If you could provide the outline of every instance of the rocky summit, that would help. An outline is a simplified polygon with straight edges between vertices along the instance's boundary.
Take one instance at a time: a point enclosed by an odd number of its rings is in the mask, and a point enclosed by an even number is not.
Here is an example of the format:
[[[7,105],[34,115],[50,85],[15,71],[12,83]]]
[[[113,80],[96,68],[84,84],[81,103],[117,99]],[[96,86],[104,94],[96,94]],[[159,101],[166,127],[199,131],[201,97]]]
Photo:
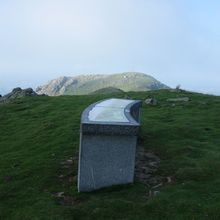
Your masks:
[[[19,98],[20,98],[28,96],[38,96],[38,95],[32,88],[22,89],[19,87],[15,88],[12,90],[13,91],[3,96],[0,96],[0,102],[7,102],[14,99]]]
[[[169,87],[160,82],[151,76],[143,73],[135,72],[125,72],[123,73],[112,74],[86,75],[81,75],[73,77],[68,77],[64,76],[57,79],[52,80],[45,85],[37,87],[36,91],[39,94],[46,94],[50,96],[67,95],[78,95],[89,94],[93,93],[98,90],[98,91],[107,88],[114,88],[125,92],[132,91],[145,91],[161,89],[168,89]]]

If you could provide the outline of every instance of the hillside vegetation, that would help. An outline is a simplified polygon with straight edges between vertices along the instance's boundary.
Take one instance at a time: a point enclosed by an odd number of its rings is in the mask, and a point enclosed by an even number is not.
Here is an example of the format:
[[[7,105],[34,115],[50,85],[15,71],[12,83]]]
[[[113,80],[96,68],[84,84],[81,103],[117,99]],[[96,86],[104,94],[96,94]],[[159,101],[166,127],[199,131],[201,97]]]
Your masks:
[[[138,92],[127,93],[131,98],[143,100],[149,97],[156,98],[159,103],[155,106],[143,105],[141,112],[141,130],[139,138],[139,145],[158,156],[161,161],[157,174],[169,180],[154,189],[158,192],[152,195],[153,188],[138,182],[129,185],[112,187],[89,193],[78,193],[76,185],[77,165],[79,142],[79,136],[80,116],[82,112],[88,105],[101,99],[112,97],[112,95],[65,96],[53,97],[42,96],[38,97],[29,97],[14,100],[10,103],[0,105],[0,219],[19,219],[23,220],[38,219],[124,219],[137,220],[148,219],[153,220],[162,219],[220,219],[220,135],[220,97],[184,92],[173,92],[166,90],[160,91]],[[190,101],[177,103],[167,102],[167,98],[186,97],[190,97]],[[124,94],[115,94],[114,97],[124,97]]]
[[[113,74],[107,75],[81,75],[73,77],[61,77],[57,79],[52,80],[47,84],[43,86],[38,87],[36,90],[38,94],[46,94],[50,96],[67,95],[77,95],[88,94],[92,93],[97,90],[105,88],[113,87],[127,92],[130,91],[145,91],[159,89],[169,88],[155,79],[151,76],[143,73],[133,72],[126,72],[124,73]]]
[[[105,88],[99,89],[91,93],[91,95],[94,94],[92,95],[99,94],[109,94],[122,93],[120,94],[124,93],[124,91],[120,89],[118,89],[114,87],[109,87]]]

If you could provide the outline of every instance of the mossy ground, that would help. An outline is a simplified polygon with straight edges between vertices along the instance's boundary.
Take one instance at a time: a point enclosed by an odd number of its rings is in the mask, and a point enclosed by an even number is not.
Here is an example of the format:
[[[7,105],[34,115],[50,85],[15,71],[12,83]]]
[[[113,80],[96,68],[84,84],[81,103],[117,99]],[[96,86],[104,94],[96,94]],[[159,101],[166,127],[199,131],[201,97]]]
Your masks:
[[[150,219],[154,220],[161,219],[220,219],[220,108],[220,97],[184,92],[179,93],[160,90],[162,91],[127,93],[131,98],[143,100],[148,97],[155,97],[160,103],[156,106],[143,105],[141,112],[142,127],[139,139],[141,143],[146,149],[160,157],[161,163],[158,174],[164,176],[172,176],[173,180],[172,184],[166,184],[159,188],[160,193],[155,196],[149,198],[149,188],[141,183],[135,183],[131,185],[117,186],[90,193],[77,193],[76,181],[60,180],[59,175],[68,175],[69,169],[63,168],[62,162],[77,154],[79,145],[79,134],[80,116],[83,109],[93,102],[109,97],[110,95],[40,97],[18,99],[8,104],[0,104],[0,219],[84,219],[128,219],[133,220]],[[178,103],[174,106],[166,101],[167,98],[179,97],[184,96],[190,97],[191,101],[184,103]],[[60,203],[54,194],[58,192],[63,192],[71,198],[73,204]],[[77,174],[77,168],[75,163],[71,168],[73,173]]]

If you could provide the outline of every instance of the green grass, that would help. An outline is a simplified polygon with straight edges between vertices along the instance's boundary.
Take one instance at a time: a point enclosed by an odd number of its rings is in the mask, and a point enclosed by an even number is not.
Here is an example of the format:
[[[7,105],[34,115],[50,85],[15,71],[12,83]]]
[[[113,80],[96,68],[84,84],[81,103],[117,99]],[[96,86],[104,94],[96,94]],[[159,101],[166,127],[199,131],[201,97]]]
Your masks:
[[[124,91],[115,87],[109,87],[105,88],[99,89],[91,93],[90,95],[91,95],[106,94],[104,95],[109,94],[113,95],[118,93],[120,94],[124,94]]]
[[[154,220],[161,219],[220,219],[220,116],[219,112],[220,106],[220,97],[211,96],[186,92],[178,93],[165,91],[128,93],[132,98],[143,100],[148,97],[155,97],[160,103],[156,106],[149,106],[143,105],[141,112],[142,126],[139,139],[141,144],[149,151],[153,152],[161,158],[161,164],[157,175],[172,176],[176,181],[172,184],[166,184],[159,189],[160,193],[156,196],[148,199],[149,188],[141,183],[123,186],[117,186],[90,193],[77,193],[76,182],[72,183],[66,180],[60,181],[59,175],[66,175],[70,170],[62,167],[61,163],[73,156],[77,155],[79,144],[79,132],[80,116],[83,109],[93,102],[109,97],[111,95],[77,96],[41,97],[18,99],[11,103],[0,105],[0,219],[34,219],[128,219],[133,220],[150,219]],[[76,201],[73,205],[63,205],[52,195],[57,192],[64,192]],[[188,96],[192,100],[187,103],[179,103],[174,106],[166,101],[167,98],[179,97],[180,96]],[[72,169],[75,176],[77,173],[77,167],[75,163]],[[114,95],[119,97],[124,95]]]

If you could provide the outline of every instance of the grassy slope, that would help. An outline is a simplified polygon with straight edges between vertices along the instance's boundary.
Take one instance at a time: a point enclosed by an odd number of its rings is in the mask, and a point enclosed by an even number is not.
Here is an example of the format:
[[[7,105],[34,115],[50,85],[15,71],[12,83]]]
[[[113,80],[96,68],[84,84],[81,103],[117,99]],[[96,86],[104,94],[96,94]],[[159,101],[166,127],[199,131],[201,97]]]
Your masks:
[[[91,95],[106,94],[104,95],[109,94],[113,94],[117,93],[122,94],[126,93],[122,90],[115,87],[109,87],[105,88],[99,89],[91,93]]]
[[[159,173],[164,176],[175,176],[176,180],[175,184],[163,186],[159,195],[147,200],[148,188],[138,182],[132,185],[115,187],[90,193],[77,193],[76,185],[65,181],[59,181],[59,174],[65,174],[66,170],[62,168],[61,163],[77,153],[79,142],[79,131],[80,115],[83,109],[90,104],[107,96],[74,96],[26,98],[10,104],[0,105],[0,219],[130,219],[220,219],[220,137],[220,117],[219,113],[220,103],[220,97],[209,96],[205,95],[185,93],[178,94],[167,91],[128,93],[132,98],[141,99],[151,96],[157,98],[160,102],[159,106],[151,107],[144,105],[142,109],[142,127],[140,140],[142,145],[159,156],[162,161]],[[78,202],[71,206],[59,205],[51,194],[55,192],[62,192],[74,196]],[[190,96],[192,101],[183,105],[179,104],[173,107],[164,100],[178,96]],[[74,173],[78,167],[74,166]]]

